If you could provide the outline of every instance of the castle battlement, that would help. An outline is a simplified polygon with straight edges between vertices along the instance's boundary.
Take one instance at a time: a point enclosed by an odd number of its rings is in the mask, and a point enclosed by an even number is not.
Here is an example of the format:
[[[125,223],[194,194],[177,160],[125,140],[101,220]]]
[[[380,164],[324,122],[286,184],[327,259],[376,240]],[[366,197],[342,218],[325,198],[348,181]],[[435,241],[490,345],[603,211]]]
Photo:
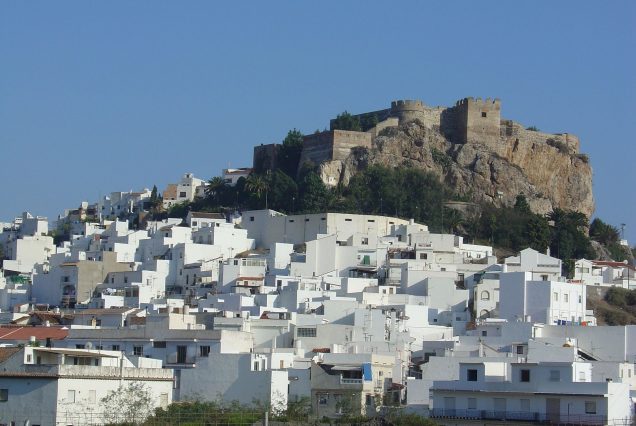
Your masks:
[[[501,102],[499,98],[493,98],[495,99],[487,98],[484,100],[480,97],[475,98],[471,97],[467,97],[457,101],[455,106],[458,107],[471,105],[471,106],[494,107],[501,107]]]
[[[422,101],[418,100],[397,100],[391,102],[391,110],[395,112],[400,111],[423,111],[426,109],[426,105]]]

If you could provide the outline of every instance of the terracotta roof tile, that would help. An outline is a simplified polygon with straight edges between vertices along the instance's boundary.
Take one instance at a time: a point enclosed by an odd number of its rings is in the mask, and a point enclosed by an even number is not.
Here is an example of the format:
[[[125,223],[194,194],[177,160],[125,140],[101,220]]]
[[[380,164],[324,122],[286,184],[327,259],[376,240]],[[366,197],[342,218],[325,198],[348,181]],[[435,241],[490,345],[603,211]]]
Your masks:
[[[64,340],[68,335],[68,329],[60,327],[27,327],[3,326],[0,329],[0,341],[28,341],[32,335],[38,340],[45,340],[50,337],[53,340]]]

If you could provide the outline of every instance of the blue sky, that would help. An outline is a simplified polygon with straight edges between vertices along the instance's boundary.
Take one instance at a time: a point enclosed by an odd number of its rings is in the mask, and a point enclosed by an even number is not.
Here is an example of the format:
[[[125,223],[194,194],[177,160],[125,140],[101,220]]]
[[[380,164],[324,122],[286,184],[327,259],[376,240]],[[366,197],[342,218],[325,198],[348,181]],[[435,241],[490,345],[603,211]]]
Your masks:
[[[111,192],[157,186],[161,189],[187,171],[205,179],[219,174],[225,166],[250,166],[253,145],[280,141],[291,127],[309,132],[326,127],[329,119],[341,111],[360,112],[386,107],[392,99],[417,98],[430,105],[449,105],[466,96],[502,98],[502,116],[552,132],[570,132],[580,136],[582,151],[591,155],[598,216],[615,225],[626,223],[626,235],[636,243],[636,193],[634,189],[636,150],[636,1],[554,1],[511,2],[482,0],[461,2],[281,1],[272,2],[146,1],[94,2],[2,1],[0,10],[0,221],[9,220],[24,210],[53,218],[63,210]]]

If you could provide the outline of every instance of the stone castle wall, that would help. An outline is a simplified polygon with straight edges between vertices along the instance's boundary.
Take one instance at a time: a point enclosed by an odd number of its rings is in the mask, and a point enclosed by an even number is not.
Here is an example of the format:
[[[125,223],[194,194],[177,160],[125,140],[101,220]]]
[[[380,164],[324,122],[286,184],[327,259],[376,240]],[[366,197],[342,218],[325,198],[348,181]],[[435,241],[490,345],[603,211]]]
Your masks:
[[[455,106],[456,113],[455,126],[456,131],[455,136],[455,143],[480,143],[492,146],[498,144],[500,139],[501,107],[500,101],[497,99],[492,100],[489,98],[484,101],[480,98],[475,99],[470,97],[458,101]]]
[[[301,168],[304,163],[309,162],[313,163],[317,165],[325,161],[338,160],[345,160],[349,155],[354,147],[360,147],[371,148],[372,137],[372,133],[340,130],[330,130],[305,136],[303,139],[303,148],[299,165]]]

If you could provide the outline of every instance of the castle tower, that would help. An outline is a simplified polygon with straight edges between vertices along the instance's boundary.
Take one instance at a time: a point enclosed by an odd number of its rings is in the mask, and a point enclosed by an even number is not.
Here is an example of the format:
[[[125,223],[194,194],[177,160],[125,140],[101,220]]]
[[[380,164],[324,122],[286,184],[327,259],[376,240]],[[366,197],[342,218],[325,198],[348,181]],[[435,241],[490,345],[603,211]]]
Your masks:
[[[457,102],[455,106],[456,114],[456,143],[463,143],[476,142],[491,145],[497,144],[500,138],[501,105],[499,98],[494,100],[468,97]]]
[[[422,101],[416,100],[398,100],[391,102],[390,116],[398,118],[400,123],[405,123],[419,119],[423,121],[426,113],[425,106]]]

